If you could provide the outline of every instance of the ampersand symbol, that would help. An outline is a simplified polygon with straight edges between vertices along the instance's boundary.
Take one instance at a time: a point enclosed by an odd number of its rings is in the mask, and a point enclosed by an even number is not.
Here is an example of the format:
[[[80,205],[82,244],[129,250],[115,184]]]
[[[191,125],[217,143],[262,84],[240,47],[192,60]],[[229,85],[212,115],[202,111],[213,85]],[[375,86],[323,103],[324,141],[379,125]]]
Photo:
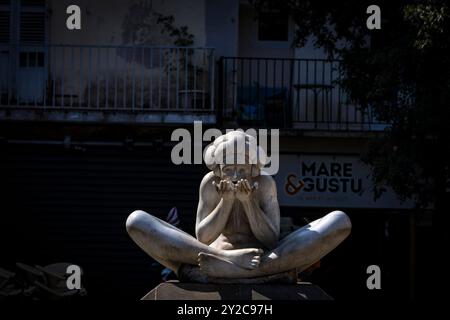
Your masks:
[[[296,175],[294,174],[290,174],[287,178],[287,182],[285,186],[285,190],[287,194],[292,195],[294,195],[298,193],[304,186],[304,184],[302,180],[298,180],[298,184],[296,186],[296,182],[293,182],[292,179],[297,179]]]

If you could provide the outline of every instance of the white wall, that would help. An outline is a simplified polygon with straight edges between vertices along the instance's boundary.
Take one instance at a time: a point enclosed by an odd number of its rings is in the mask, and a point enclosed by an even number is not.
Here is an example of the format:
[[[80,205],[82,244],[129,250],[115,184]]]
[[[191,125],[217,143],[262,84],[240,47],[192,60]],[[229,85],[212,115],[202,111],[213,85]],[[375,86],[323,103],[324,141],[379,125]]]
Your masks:
[[[145,102],[152,101],[152,105],[161,106],[166,98],[172,105],[177,97],[177,90],[189,88],[183,72],[183,65],[177,64],[176,57],[186,56],[184,50],[177,51],[140,49],[108,48],[104,47],[98,48],[94,46],[143,44],[153,46],[173,46],[176,38],[161,33],[162,26],[156,23],[157,19],[154,12],[167,16],[173,14],[175,27],[188,26],[188,32],[194,35],[194,46],[204,47],[206,43],[205,18],[205,0],[134,0],[130,1],[120,0],[80,0],[76,1],[82,12],[82,29],[71,31],[66,28],[66,8],[75,2],[69,0],[49,0],[50,13],[49,44],[62,44],[92,46],[92,48],[69,47],[65,48],[51,48],[48,56],[51,78],[56,80],[53,87],[57,95],[74,96],[71,100],[76,106],[81,98],[84,102],[87,96],[92,96],[90,105],[95,105],[99,99],[101,104],[106,100],[119,101],[117,105],[130,105],[132,99]],[[198,68],[209,69],[208,59],[200,49],[188,58]],[[208,90],[207,75],[195,78],[196,88]],[[132,87],[137,93],[133,99],[130,94]],[[111,93],[116,87],[118,92],[117,97]],[[140,36],[135,42],[130,35]],[[107,95],[105,87],[111,88]],[[177,74],[175,68],[181,69]]]
[[[295,58],[302,59],[326,59],[327,57],[325,51],[321,48],[315,48],[314,45],[314,38],[310,37],[304,46],[300,48],[295,48]]]
[[[216,57],[225,56],[235,56],[238,54],[239,32],[239,0],[206,0],[206,44],[207,46],[216,48]]]
[[[82,30],[76,31],[69,31],[66,27],[66,8],[75,2],[71,0],[49,0],[49,6],[51,11],[50,22],[50,42],[55,43],[93,45],[97,44],[102,45],[129,44],[123,34],[129,29],[140,29],[145,39],[145,44],[160,45],[171,45],[174,39],[162,34],[160,26],[156,25],[156,20],[152,15],[152,10],[165,15],[173,15],[175,19],[175,26],[187,25],[190,33],[194,34],[195,45],[200,46],[205,45],[206,38],[205,29],[205,7],[204,0],[186,0],[182,1],[176,0],[134,0],[130,1],[118,0],[79,0],[75,3],[82,9]]]

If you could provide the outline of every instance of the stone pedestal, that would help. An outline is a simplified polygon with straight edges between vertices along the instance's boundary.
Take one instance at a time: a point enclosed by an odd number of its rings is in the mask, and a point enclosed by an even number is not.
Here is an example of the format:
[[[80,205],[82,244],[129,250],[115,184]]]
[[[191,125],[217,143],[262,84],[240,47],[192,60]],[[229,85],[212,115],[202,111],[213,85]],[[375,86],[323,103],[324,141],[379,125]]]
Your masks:
[[[300,282],[296,284],[210,284],[188,283],[181,283],[177,281],[170,281],[159,285],[142,298],[142,300],[332,300],[332,298],[319,287],[307,282]]]

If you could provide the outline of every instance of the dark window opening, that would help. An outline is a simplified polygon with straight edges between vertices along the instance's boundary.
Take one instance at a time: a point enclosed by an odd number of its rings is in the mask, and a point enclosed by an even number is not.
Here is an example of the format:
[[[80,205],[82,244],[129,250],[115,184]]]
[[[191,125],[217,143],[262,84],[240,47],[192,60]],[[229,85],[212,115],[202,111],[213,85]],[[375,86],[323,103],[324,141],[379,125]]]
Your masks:
[[[8,43],[10,40],[10,13],[8,12],[0,12],[0,43]]]
[[[44,65],[44,53],[42,52],[20,52],[20,67],[43,67]]]
[[[20,39],[21,43],[28,44],[40,44],[44,43],[45,39],[45,13],[41,12],[24,12],[21,14],[20,29]]]
[[[21,3],[22,6],[31,7],[45,7],[45,4],[46,0],[22,0]]]
[[[288,41],[289,31],[289,18],[287,14],[283,12],[277,11],[268,11],[259,13],[258,20],[258,40],[263,41]]]

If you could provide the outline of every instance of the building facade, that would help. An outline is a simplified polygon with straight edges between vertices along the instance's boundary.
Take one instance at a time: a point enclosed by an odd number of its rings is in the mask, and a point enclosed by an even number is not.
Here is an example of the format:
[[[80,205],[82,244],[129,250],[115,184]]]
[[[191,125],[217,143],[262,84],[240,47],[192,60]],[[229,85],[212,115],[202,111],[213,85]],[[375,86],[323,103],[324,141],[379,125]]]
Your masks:
[[[192,129],[193,121],[202,121],[205,128],[280,128],[280,172],[275,176],[282,214],[298,226],[335,209],[347,211],[354,222],[353,235],[322,263],[322,267],[309,277],[338,297],[364,296],[377,297],[414,296],[422,269],[417,257],[427,257],[427,251],[422,249],[430,232],[430,216],[414,212],[412,202],[400,202],[389,187],[379,200],[374,200],[369,168],[359,160],[371,138],[381,134],[387,125],[379,122],[370,110],[353,104],[339,85],[340,73],[339,60],[330,60],[310,42],[302,48],[292,47],[296,26],[286,13],[275,11],[258,12],[247,1],[221,0],[76,1],[81,10],[81,31],[66,28],[67,8],[73,1],[39,0],[1,0],[0,5],[0,128],[4,185],[8,189],[6,205],[2,211],[12,228],[5,235],[17,234],[25,243],[7,252],[8,261],[53,262],[48,260],[71,260],[84,266],[94,294],[102,295],[108,278],[120,274],[115,289],[127,287],[131,296],[142,294],[158,279],[159,271],[127,237],[124,226],[125,219],[132,210],[143,209],[164,218],[171,207],[176,206],[184,229],[192,233],[198,196],[197,189],[206,168],[200,165],[175,165],[170,161],[171,133],[177,127]],[[386,276],[386,287],[382,293],[366,290],[366,267],[379,264]],[[21,225],[22,218],[31,222],[33,227]],[[18,216],[7,214],[13,207]]]

